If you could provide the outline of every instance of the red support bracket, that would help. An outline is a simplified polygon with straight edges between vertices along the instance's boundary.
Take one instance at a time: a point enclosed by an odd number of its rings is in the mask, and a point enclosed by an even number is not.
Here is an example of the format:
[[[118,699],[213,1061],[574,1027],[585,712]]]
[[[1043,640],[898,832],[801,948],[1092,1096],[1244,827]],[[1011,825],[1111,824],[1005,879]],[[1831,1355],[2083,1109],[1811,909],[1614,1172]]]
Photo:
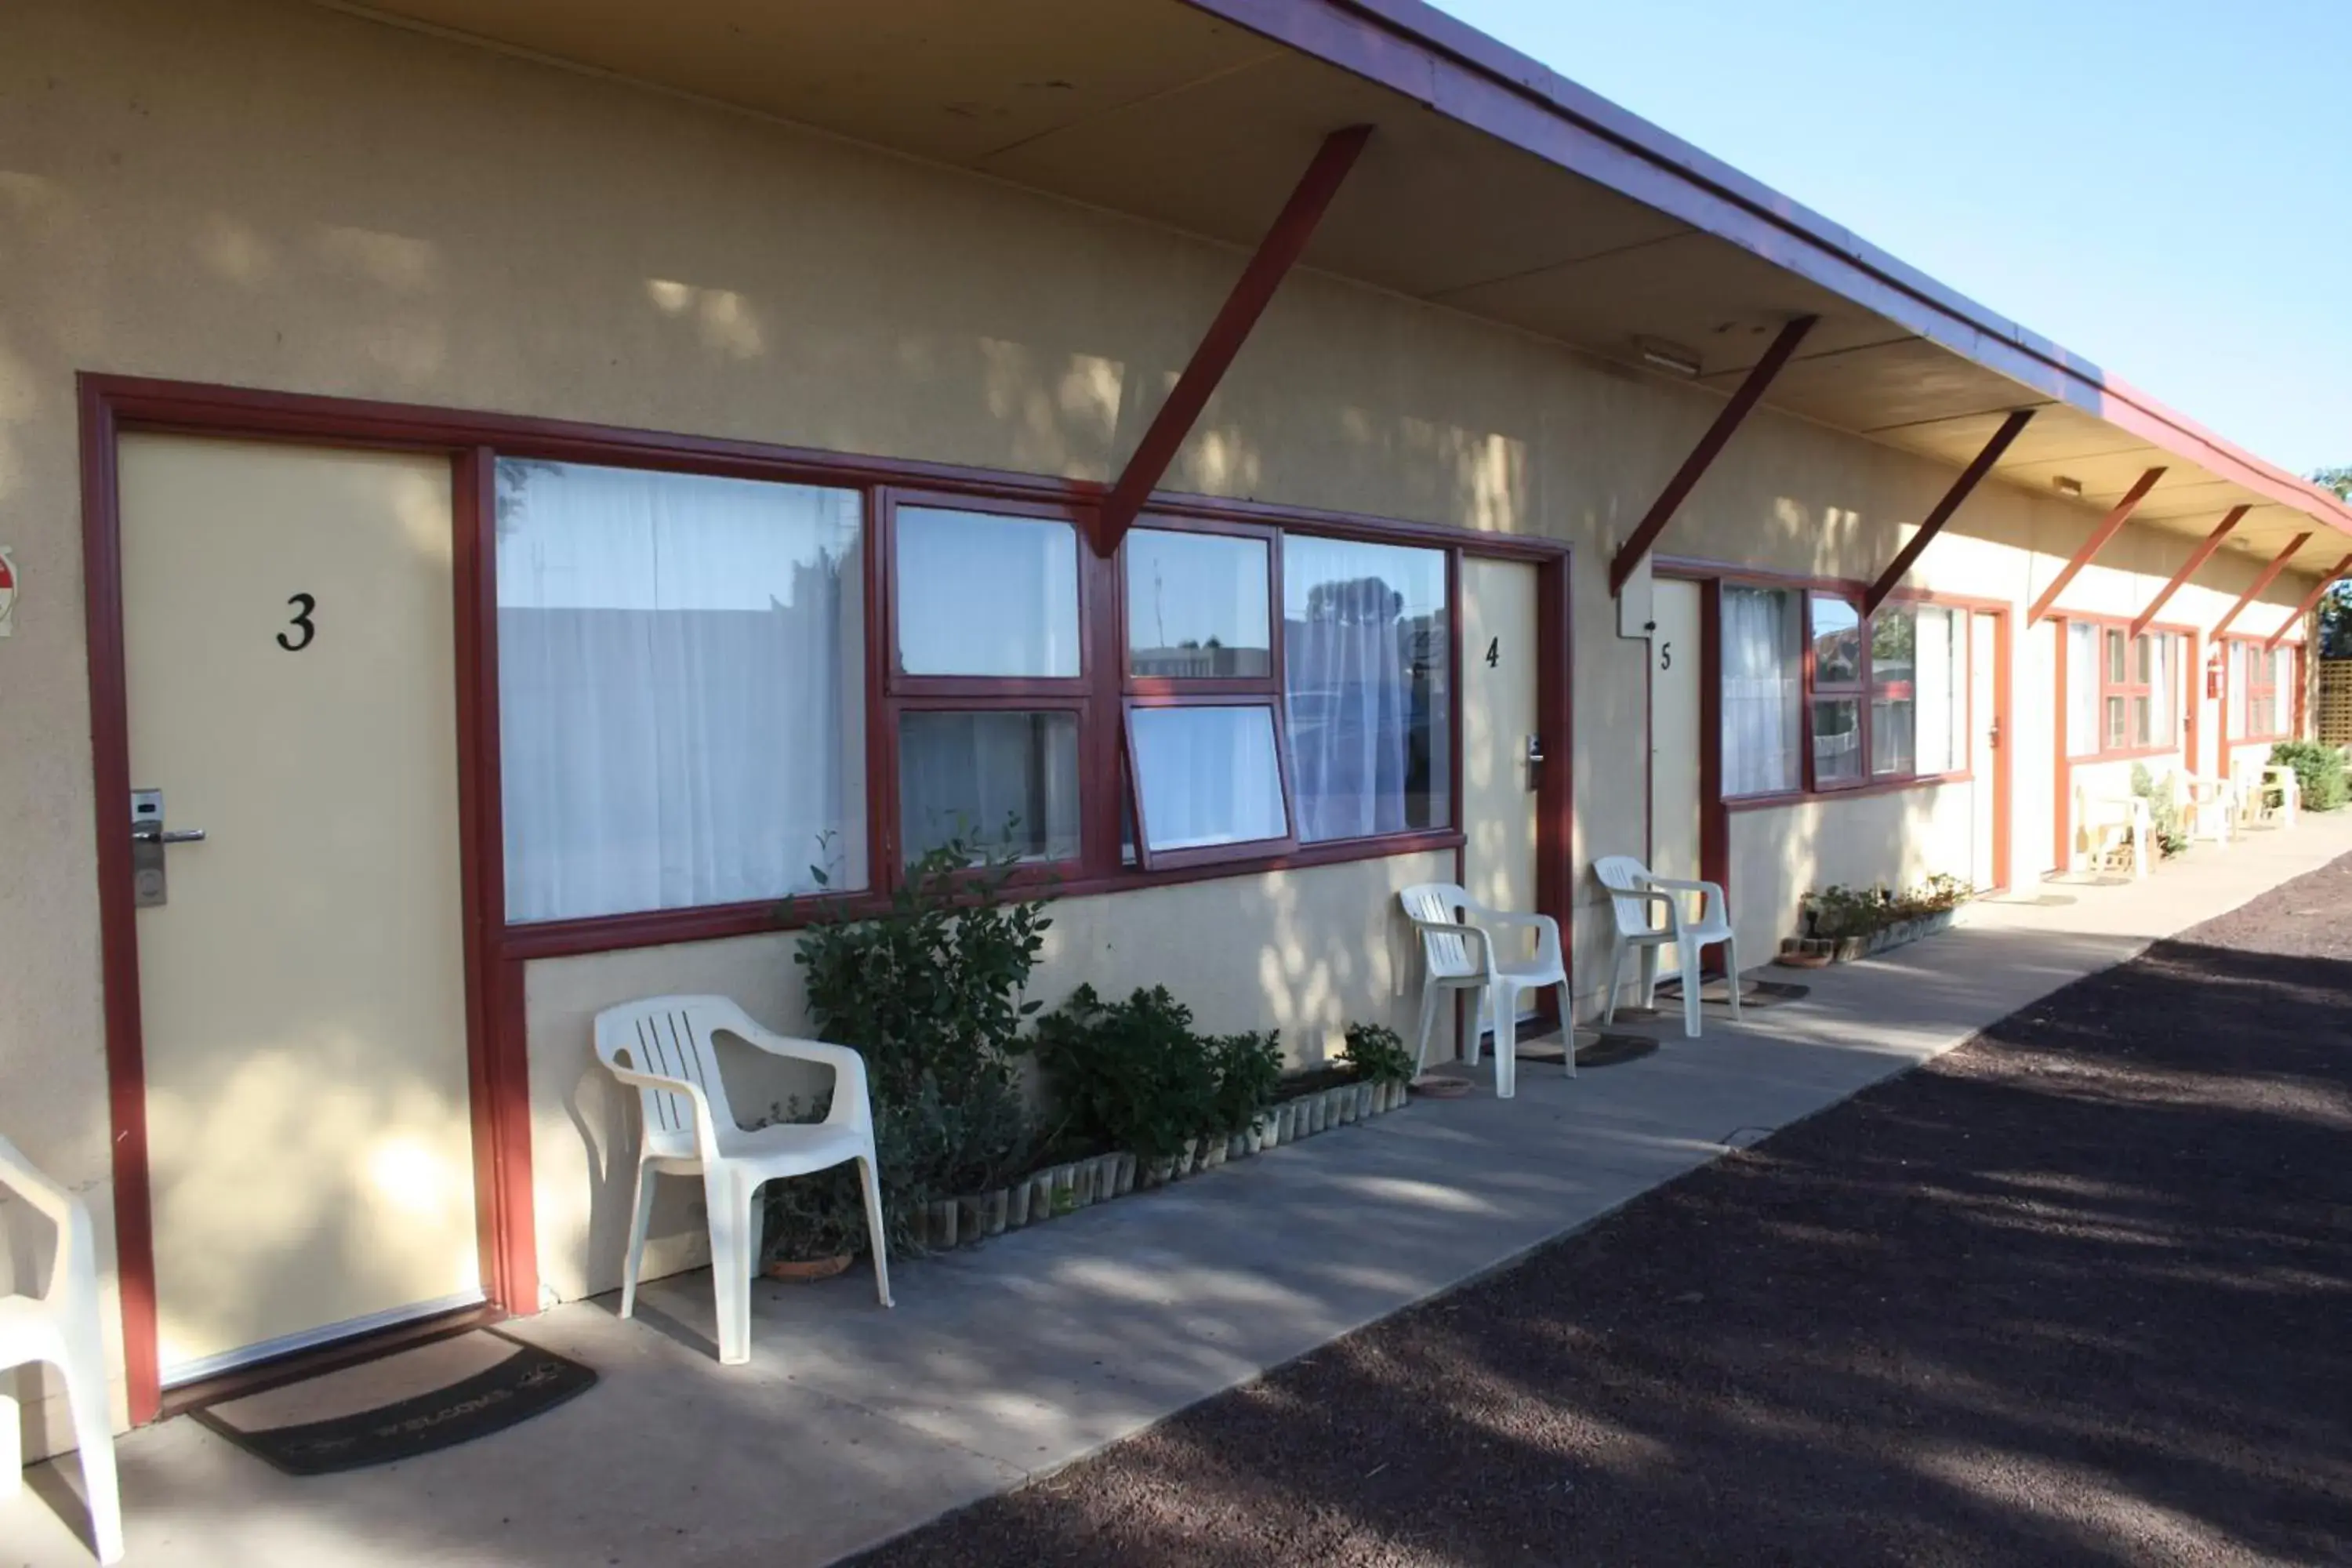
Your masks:
[[[1962,472],[1890,564],[1865,593],[1863,608],[1864,619],[1873,615],[2032,418],[2035,411],[2030,408],[2012,411],[1974,460]]]
[[[2268,564],[2229,611],[2207,636],[2218,645],[2229,627],[2253,599],[2269,587],[2283,570],[2286,563],[2313,535],[2307,531],[2293,538]]]
[[[2263,645],[2266,651],[2274,647],[2294,626],[2317,605],[2321,597],[2332,584],[2352,571],[2352,554],[2347,554],[2316,582],[2309,592]]]
[[[2147,469],[2114,507],[2030,609],[2027,625],[2030,629],[2048,614],[2065,587],[2110,540],[2122,530],[2137,508],[2167,470],[2160,467]]]
[[[2135,638],[2142,633],[2173,595],[2216,551],[2251,509],[2251,504],[2233,507],[2221,522],[2191,553],[2185,563],[2140,615],[2131,622],[2130,634]]]
[[[1811,315],[1789,320],[1747,376],[1612,561],[1610,578],[1612,596],[1619,595],[1637,563],[1650,550],[1684,501],[1750,413],[1818,319]]]
[[[1093,543],[1099,556],[1111,556],[1162,477],[1286,275],[1297,260],[1346,175],[1356,162],[1374,128],[1363,123],[1333,132],[1326,139],[1240,276],[1099,510]]]

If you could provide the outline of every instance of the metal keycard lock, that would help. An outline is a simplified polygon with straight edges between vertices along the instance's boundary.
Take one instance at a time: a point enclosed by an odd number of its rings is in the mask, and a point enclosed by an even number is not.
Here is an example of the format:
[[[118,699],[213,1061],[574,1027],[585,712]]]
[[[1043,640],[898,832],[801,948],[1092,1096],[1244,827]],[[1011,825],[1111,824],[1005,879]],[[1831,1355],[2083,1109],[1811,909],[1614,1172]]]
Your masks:
[[[1541,735],[1530,733],[1526,738],[1526,759],[1528,765],[1528,787],[1532,792],[1539,787],[1542,766],[1547,757]]]
[[[168,884],[165,865],[165,848],[167,845],[201,842],[207,837],[204,828],[167,830],[164,826],[164,799],[161,789],[138,789],[131,791],[131,859],[135,909],[160,907],[167,903]]]

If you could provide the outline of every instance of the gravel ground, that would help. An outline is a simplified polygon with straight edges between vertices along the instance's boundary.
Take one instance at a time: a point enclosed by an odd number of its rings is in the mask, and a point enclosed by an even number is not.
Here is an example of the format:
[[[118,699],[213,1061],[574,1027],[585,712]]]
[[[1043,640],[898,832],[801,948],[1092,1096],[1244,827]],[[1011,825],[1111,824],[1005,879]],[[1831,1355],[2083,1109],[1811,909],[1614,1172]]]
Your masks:
[[[2352,857],[2008,1019],[1941,1059],[1647,1196],[1512,1269],[1349,1337],[1030,1488],[971,1508],[859,1559],[870,1568],[1160,1564],[2352,1563]]]

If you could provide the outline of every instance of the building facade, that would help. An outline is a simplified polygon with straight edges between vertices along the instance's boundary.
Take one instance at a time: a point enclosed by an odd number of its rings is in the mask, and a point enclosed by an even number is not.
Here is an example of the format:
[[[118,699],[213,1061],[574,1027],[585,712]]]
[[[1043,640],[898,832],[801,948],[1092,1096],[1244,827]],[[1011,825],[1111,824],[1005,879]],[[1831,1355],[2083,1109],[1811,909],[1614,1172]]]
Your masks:
[[[1853,243],[1727,234],[1739,177],[1417,10],[1328,5],[1049,5],[979,32],[950,5],[892,5],[811,31],[717,0],[652,8],[443,0],[369,10],[279,0],[30,0],[0,15],[0,526],[20,587],[0,662],[0,819],[15,855],[0,888],[0,1131],[89,1195],[118,1297],[124,1416],[151,1419],[168,1390],[268,1353],[482,1300],[521,1312],[616,1285],[631,1173],[625,1105],[589,1051],[595,1010],[645,994],[721,991],[776,1028],[802,1026],[793,931],[814,909],[866,907],[950,833],[977,828],[1054,879],[1055,927],[1035,994],[1166,983],[1213,1029],[1275,1027],[1310,1060],[1351,1020],[1414,1024],[1419,959],[1394,894],[1428,880],[1563,919],[1580,1014],[1601,1004],[1610,926],[1589,864],[1612,852],[1727,882],[1748,965],[1792,931],[1809,889],[1953,877],[2018,888],[2076,860],[2075,794],[2116,791],[2133,765],[2210,774],[2305,722],[2306,609],[2352,531],[2346,510]],[[1297,175],[1337,130],[1373,127],[1308,245],[1116,539],[1101,518]],[[1887,572],[2015,414],[2022,422],[1897,580]],[[655,1268],[692,1266],[700,1229],[683,1204],[657,1223]],[[1678,471],[1718,446],[1654,538],[1628,556]]]

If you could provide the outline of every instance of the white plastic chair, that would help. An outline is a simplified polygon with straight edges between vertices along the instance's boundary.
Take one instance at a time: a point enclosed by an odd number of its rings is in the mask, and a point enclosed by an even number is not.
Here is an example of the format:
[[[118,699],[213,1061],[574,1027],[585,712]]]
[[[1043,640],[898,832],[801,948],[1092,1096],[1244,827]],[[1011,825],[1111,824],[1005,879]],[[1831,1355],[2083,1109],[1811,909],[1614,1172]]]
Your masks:
[[[2291,766],[2269,762],[2265,756],[2243,754],[2231,758],[2231,771],[2237,793],[2238,820],[2242,826],[2253,826],[2276,818],[2279,825],[2293,829],[2297,824],[2300,802],[2299,778]]]
[[[58,1239],[46,1292],[38,1298],[21,1293],[0,1297],[0,1377],[27,1364],[45,1363],[57,1367],[64,1376],[98,1561],[117,1563],[124,1552],[91,1220],[85,1206],[69,1192],[43,1175],[5,1139],[0,1139],[0,1185],[51,1221]],[[22,1488],[20,1426],[16,1399],[0,1393],[0,1500],[15,1496]]]
[[[1572,1033],[1570,996],[1557,921],[1546,915],[1506,912],[1477,904],[1459,885],[1432,883],[1405,888],[1398,898],[1422,939],[1425,963],[1415,1071],[1424,1066],[1441,998],[1451,991],[1472,990],[1480,995],[1479,1013],[1465,1053],[1472,1065],[1479,1058],[1479,1036],[1490,1024],[1495,1037],[1496,1096],[1507,1100],[1516,1094],[1516,1032],[1520,994],[1559,985],[1563,1027]],[[1535,950],[1531,956],[1497,955],[1492,928],[1535,932]],[[1568,1076],[1576,1076],[1572,1038],[1566,1053]]]
[[[2191,839],[2227,843],[2239,811],[2237,784],[2229,779],[2194,774],[2177,768],[2167,776],[2169,797],[2179,820],[2186,824]]]
[[[738,1365],[750,1358],[750,1281],[758,1271],[762,1226],[753,1201],[765,1182],[814,1173],[853,1160],[858,1162],[878,1300],[892,1306],[871,1111],[865,1066],[856,1051],[829,1043],[780,1037],[758,1026],[734,1002],[719,996],[663,996],[607,1008],[595,1018],[596,1054],[619,1080],[640,1089],[643,1122],[620,1316],[631,1318],[657,1175],[699,1175],[704,1183],[710,1238],[720,1363]],[[722,1032],[772,1054],[830,1067],[835,1074],[830,1112],[821,1123],[741,1128],[731,1112],[712,1042]]]
[[[2079,784],[2074,790],[2074,831],[2078,843],[2087,845],[2090,868],[2097,872],[2115,853],[2129,852],[2134,879],[2142,879],[2147,875],[2152,832],[2147,801],[2137,795],[2102,795]]]
[[[1613,1024],[1624,956],[1629,948],[1639,951],[1640,1005],[1654,1005],[1657,952],[1667,944],[1676,947],[1682,985],[1685,1035],[1693,1038],[1701,1036],[1702,995],[1701,955],[1706,947],[1718,943],[1724,946],[1732,1019],[1740,1018],[1739,968],[1725,890],[1717,883],[1657,878],[1632,856],[1600,857],[1594,863],[1595,874],[1611,894],[1614,923],[1604,1024]],[[1695,916],[1685,909],[1682,895],[1698,894],[1701,901]],[[1663,925],[1653,920],[1658,910],[1665,916]]]

